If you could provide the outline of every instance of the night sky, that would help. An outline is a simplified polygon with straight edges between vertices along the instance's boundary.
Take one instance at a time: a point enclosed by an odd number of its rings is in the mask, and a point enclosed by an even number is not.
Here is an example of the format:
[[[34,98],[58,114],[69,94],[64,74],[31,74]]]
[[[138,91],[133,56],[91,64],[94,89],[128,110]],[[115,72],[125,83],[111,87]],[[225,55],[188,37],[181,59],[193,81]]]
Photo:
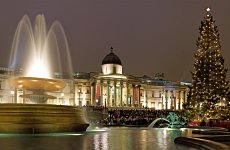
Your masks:
[[[206,7],[211,7],[211,13],[216,21],[220,35],[220,40],[222,48],[222,54],[225,59],[225,67],[229,69],[228,74],[228,79],[230,82],[230,0],[0,0],[0,66],[6,68],[10,51],[14,33],[18,23],[24,14],[28,14],[33,23],[36,15],[41,13],[45,15],[48,28],[55,20],[60,21],[65,30],[71,52],[74,69],[75,72],[100,72],[102,59],[110,52],[110,46],[113,46],[115,54],[119,56],[122,62],[124,74],[138,76],[147,75],[153,77],[156,72],[163,72],[165,75],[165,79],[170,80],[190,81],[194,58],[193,55],[196,48],[196,41],[198,37],[200,22],[206,14]]]

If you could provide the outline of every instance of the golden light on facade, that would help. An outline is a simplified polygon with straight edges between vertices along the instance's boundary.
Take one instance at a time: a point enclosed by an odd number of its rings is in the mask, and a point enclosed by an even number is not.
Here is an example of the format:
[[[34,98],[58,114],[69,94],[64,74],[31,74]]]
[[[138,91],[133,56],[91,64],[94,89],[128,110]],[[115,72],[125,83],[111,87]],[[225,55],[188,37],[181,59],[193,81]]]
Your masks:
[[[102,77],[109,78],[116,78],[123,79],[127,79],[127,77],[126,76],[118,75],[106,75]]]

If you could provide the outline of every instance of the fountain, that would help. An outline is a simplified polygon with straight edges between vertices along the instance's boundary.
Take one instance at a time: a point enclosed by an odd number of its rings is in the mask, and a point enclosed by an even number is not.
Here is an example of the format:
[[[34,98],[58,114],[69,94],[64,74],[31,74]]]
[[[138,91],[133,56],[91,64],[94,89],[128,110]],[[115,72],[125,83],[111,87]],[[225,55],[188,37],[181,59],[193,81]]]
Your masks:
[[[34,28],[32,28],[32,25],[28,16],[26,14],[20,21],[17,27],[12,45],[9,63],[9,68],[23,68],[23,71],[21,72],[19,78],[18,76],[10,79],[10,85],[14,88],[25,91],[20,96],[24,101],[29,99],[34,103],[45,103],[49,99],[54,99],[57,97],[46,94],[48,92],[60,91],[60,90],[64,89],[66,85],[63,81],[54,79],[52,74],[55,72],[63,72],[63,70],[71,75],[72,73],[72,64],[70,54],[66,37],[63,29],[60,23],[56,21],[52,24],[49,30],[46,29],[46,23],[44,15],[37,15],[35,21]]]
[[[28,77],[17,77],[15,78],[11,78],[10,81],[11,85],[12,85],[18,89],[27,90],[29,90],[33,92],[32,94],[24,94],[20,95],[20,97],[28,99],[34,102],[35,103],[43,103],[49,99],[54,99],[57,97],[45,94],[45,92],[49,91],[49,92],[62,90],[66,85],[63,81],[59,80],[49,79],[42,78]]]
[[[174,128],[178,128],[183,127],[183,126],[185,123],[185,121],[183,121],[179,118],[182,118],[177,114],[174,112],[169,112],[169,115],[167,117],[159,118],[155,119],[148,127],[149,128],[153,128],[156,124],[156,123],[160,121],[165,121],[157,126],[157,127],[161,127]]]
[[[63,106],[58,103],[58,95],[64,95],[62,92],[68,87],[65,81],[59,78],[63,78],[61,73],[63,72],[67,73],[68,77],[65,76],[65,80],[71,80],[72,76],[72,64],[66,36],[62,27],[58,21],[55,21],[47,31],[46,27],[46,23],[44,15],[37,15],[34,26],[34,29],[29,18],[26,14],[20,21],[17,27],[12,45],[12,47],[9,62],[9,68],[12,68],[13,73],[9,79],[7,80],[10,86],[13,90],[14,99],[13,99],[12,103],[4,103],[0,104],[0,133],[39,133],[62,132],[70,132],[87,130],[88,124],[86,123],[82,109],[75,107],[73,101],[73,106]],[[58,78],[56,78],[54,72],[58,73]],[[16,71],[20,69],[20,73]]]

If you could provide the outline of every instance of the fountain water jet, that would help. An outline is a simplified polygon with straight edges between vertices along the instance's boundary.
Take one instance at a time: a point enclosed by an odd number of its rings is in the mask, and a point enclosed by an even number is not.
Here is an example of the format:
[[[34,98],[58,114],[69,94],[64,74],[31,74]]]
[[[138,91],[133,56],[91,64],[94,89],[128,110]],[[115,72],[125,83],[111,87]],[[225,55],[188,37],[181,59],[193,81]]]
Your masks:
[[[153,128],[157,122],[162,121],[166,122],[164,123],[159,125],[158,127],[162,127],[173,128],[179,128],[183,127],[183,126],[185,123],[185,121],[181,120],[181,117],[177,114],[174,112],[169,112],[168,116],[166,117],[158,118],[153,121],[148,127],[149,128]]]
[[[9,68],[24,68],[23,76],[29,77],[48,78],[52,78],[54,72],[68,72],[70,75],[72,72],[72,63],[69,49],[66,36],[64,32],[63,28],[59,22],[55,21],[51,26],[47,32],[46,23],[44,15],[37,15],[35,21],[34,30],[32,27],[31,21],[27,15],[24,15],[20,21],[17,27],[13,41],[12,46],[9,62]]]
[[[58,93],[66,87],[66,83],[62,80],[55,78],[54,72],[62,73],[63,72],[67,72],[71,81],[72,75],[72,64],[68,45],[65,33],[60,23],[55,21],[47,31],[46,24],[44,15],[37,15],[33,29],[29,18],[26,14],[20,21],[17,27],[12,45],[12,47],[9,62],[9,68],[13,69],[15,74],[8,80],[10,84],[15,90],[11,92],[16,97],[22,98],[23,102],[17,100],[10,104],[5,103],[0,105],[0,133],[40,133],[63,132],[85,131],[88,126],[85,120],[83,110],[73,106],[68,106],[45,104],[48,99],[55,99],[58,97],[48,94],[54,92]],[[24,99],[29,99],[33,104],[25,103]],[[21,70],[19,77],[16,71],[19,67],[20,72]]]
[[[43,103],[49,99],[55,99],[55,96],[47,95],[46,92],[51,92],[55,91],[55,88],[51,88],[54,90],[46,90],[47,85],[53,85],[53,87],[58,86],[63,88],[56,88],[56,91],[61,90],[65,87],[63,82],[61,85],[63,86],[57,85],[62,81],[58,81],[55,79],[50,79],[54,77],[54,72],[58,72],[60,73],[64,71],[68,73],[70,78],[72,74],[72,64],[68,45],[66,36],[63,29],[61,25],[58,21],[55,21],[47,31],[46,24],[44,15],[37,15],[35,20],[34,29],[28,16],[24,15],[17,26],[12,46],[10,58],[9,63],[9,68],[23,68],[22,77],[16,77],[11,79],[10,82],[12,86],[25,91],[32,91],[33,93],[20,95],[21,98],[26,99],[30,99],[32,102]],[[40,82],[33,82],[37,80]],[[51,82],[54,84],[49,84]]]

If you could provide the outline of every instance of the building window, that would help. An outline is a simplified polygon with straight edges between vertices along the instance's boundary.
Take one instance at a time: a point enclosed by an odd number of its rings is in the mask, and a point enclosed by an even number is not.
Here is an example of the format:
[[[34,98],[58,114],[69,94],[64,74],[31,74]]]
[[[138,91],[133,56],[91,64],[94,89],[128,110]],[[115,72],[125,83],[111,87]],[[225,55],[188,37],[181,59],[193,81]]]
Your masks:
[[[155,102],[151,102],[151,108],[155,108]]]
[[[90,93],[90,91],[88,87],[86,90],[86,94]]]
[[[162,102],[158,102],[158,109],[162,109]]]

